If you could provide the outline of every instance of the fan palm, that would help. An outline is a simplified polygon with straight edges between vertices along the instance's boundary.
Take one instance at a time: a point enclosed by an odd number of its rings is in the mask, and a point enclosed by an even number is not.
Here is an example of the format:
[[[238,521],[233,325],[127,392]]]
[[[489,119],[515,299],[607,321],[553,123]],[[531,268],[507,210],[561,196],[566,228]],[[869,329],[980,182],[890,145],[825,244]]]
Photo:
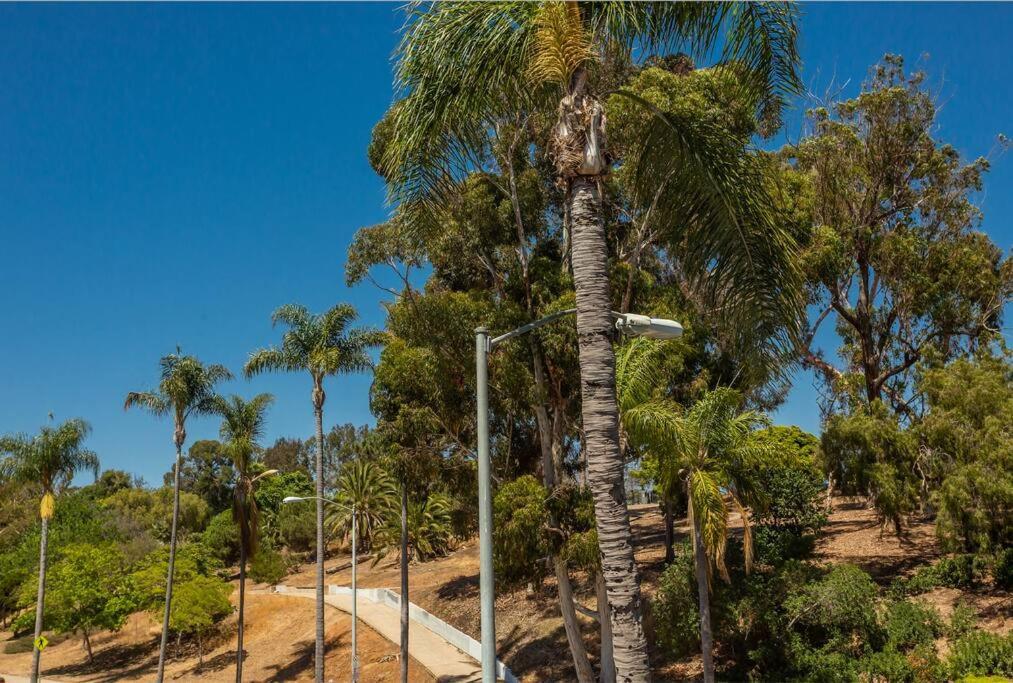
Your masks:
[[[180,473],[182,465],[182,450],[186,437],[186,421],[191,416],[212,414],[216,408],[217,396],[214,386],[233,377],[225,366],[214,364],[204,365],[196,356],[184,355],[178,348],[176,353],[167,355],[160,359],[160,380],[158,390],[147,392],[129,392],[123,408],[140,407],[158,416],[172,415],[174,423],[173,439],[176,449],[176,456],[174,469],[173,506],[163,622],[156,681],[161,683],[163,679],[167,644],[175,565],[175,557],[180,498]]]
[[[344,538],[351,534],[352,524],[356,523],[357,541],[363,550],[368,551],[377,532],[395,512],[397,493],[395,483],[379,465],[373,462],[359,459],[344,464],[338,478],[336,500],[342,507],[334,506],[330,508],[326,520],[327,525],[336,536]],[[355,512],[353,521],[353,508]]]
[[[397,89],[405,96],[390,109],[378,161],[402,220],[419,230],[436,230],[458,182],[485,155],[490,127],[518,112],[558,116],[547,146],[564,196],[564,227],[569,238],[577,306],[583,423],[590,484],[594,495],[602,563],[613,622],[616,667],[619,680],[649,680],[650,672],[641,614],[641,602],[623,485],[623,461],[620,453],[607,253],[600,186],[611,165],[602,97],[610,93],[609,76],[635,59],[679,47],[702,57],[719,52],[722,66],[734,70],[742,87],[738,96],[755,105],[759,116],[774,119],[783,99],[798,88],[795,9],[781,3],[593,3],[488,2],[415,4],[396,58]],[[799,277],[789,255],[792,239],[771,220],[761,174],[738,141],[711,125],[676,113],[661,113],[630,93],[616,91],[656,114],[648,137],[625,162],[631,167],[633,201],[645,206],[664,188],[654,212],[668,229],[684,272],[723,303],[727,312],[797,320],[802,308],[793,286]]]
[[[289,329],[283,334],[281,346],[257,350],[251,354],[243,370],[247,377],[268,371],[309,372],[312,382],[312,401],[315,416],[317,448],[316,461],[317,548],[315,679],[319,683],[324,681],[324,565],[323,408],[326,396],[323,385],[326,377],[366,370],[372,365],[367,350],[381,341],[379,333],[365,329],[349,329],[357,314],[351,305],[339,304],[320,314],[313,314],[303,305],[290,304],[279,307],[272,315],[272,324],[284,323]]]
[[[236,479],[233,497],[233,518],[239,531],[240,551],[240,572],[236,672],[236,683],[242,682],[245,594],[246,567],[247,561],[255,558],[258,549],[259,533],[259,513],[254,493],[255,484],[262,477],[275,471],[273,470],[255,473],[256,462],[255,457],[259,449],[257,441],[263,433],[267,409],[274,400],[272,395],[263,393],[248,401],[237,395],[217,399],[215,409],[222,417],[220,435],[231,458],[236,472]]]
[[[0,483],[30,484],[40,486],[42,493],[39,510],[41,523],[39,574],[34,637],[37,642],[42,632],[44,607],[48,533],[48,526],[55,509],[55,497],[70,483],[77,472],[87,469],[92,470],[97,478],[99,461],[95,453],[83,447],[83,443],[90,431],[88,423],[80,419],[71,419],[55,427],[45,425],[36,436],[19,435],[0,437]],[[34,647],[31,680],[39,681],[41,649]]]
[[[662,478],[671,481],[681,481],[686,487],[700,611],[700,630],[705,683],[714,681],[713,642],[711,630],[709,591],[712,566],[727,581],[729,577],[725,561],[729,516],[733,509],[740,514],[744,529],[743,545],[747,573],[752,567],[752,541],[748,515],[743,502],[758,502],[760,496],[750,485],[748,474],[768,454],[769,448],[753,437],[756,430],[769,424],[768,417],[755,411],[741,409],[741,395],[732,389],[717,389],[706,394],[683,415],[671,423],[669,449],[661,457]]]

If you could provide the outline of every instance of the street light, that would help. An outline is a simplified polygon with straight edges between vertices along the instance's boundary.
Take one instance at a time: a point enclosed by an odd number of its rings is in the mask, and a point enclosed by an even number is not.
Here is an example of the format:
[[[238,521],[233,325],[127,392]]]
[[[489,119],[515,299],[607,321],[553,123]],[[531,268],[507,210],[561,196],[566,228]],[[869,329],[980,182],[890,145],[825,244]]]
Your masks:
[[[351,628],[351,643],[352,655],[351,659],[352,677],[352,683],[357,683],[359,679],[359,663],[357,653],[357,535],[358,519],[355,505],[348,506],[326,498],[318,498],[325,503],[334,505],[352,511],[352,572],[351,583],[352,597]],[[315,496],[307,497],[287,496],[281,502],[285,504],[319,499]]]
[[[480,552],[480,614],[482,683],[496,683],[496,658],[492,529],[491,470],[488,424],[488,354],[504,341],[525,334],[563,317],[575,314],[577,308],[570,308],[547,316],[490,339],[487,328],[480,327],[475,330],[476,340],[478,473]],[[635,314],[611,312],[617,329],[620,333],[657,339],[675,339],[683,334],[683,326],[676,321]]]

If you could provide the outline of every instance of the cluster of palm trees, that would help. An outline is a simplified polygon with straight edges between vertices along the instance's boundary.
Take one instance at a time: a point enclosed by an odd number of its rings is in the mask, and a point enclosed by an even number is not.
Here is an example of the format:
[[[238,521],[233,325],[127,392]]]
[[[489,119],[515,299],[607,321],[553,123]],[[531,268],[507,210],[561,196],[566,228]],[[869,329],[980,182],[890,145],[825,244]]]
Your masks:
[[[236,395],[226,398],[217,393],[216,385],[233,377],[225,366],[203,363],[195,356],[182,354],[179,349],[161,359],[161,379],[157,390],[148,392],[129,392],[124,408],[141,407],[158,416],[173,415],[176,452],[173,490],[174,496],[163,622],[156,681],[163,681],[172,597],[179,504],[180,473],[187,418],[198,415],[218,415],[222,417],[221,435],[236,471],[233,505],[233,516],[239,530],[240,550],[240,585],[236,665],[236,682],[242,681],[246,563],[255,557],[258,547],[258,512],[254,492],[258,479],[273,474],[272,470],[258,472],[254,456],[258,449],[257,441],[263,432],[267,410],[274,399],[270,394],[260,394],[248,400]],[[369,329],[351,327],[356,317],[356,310],[348,304],[339,304],[320,314],[312,314],[305,306],[290,304],[279,308],[272,314],[272,323],[287,325],[280,346],[253,351],[243,369],[246,378],[268,371],[308,372],[312,380],[312,397],[316,427],[316,459],[317,545],[315,679],[322,682],[324,675],[324,604],[323,567],[324,563],[323,434],[324,381],[327,377],[364,370],[370,366],[369,349],[380,342],[380,333]]]

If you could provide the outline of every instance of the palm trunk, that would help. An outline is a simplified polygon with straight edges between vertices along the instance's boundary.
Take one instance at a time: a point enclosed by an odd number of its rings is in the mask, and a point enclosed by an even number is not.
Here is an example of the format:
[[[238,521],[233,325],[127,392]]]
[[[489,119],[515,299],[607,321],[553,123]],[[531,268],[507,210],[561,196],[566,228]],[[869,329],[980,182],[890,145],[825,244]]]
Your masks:
[[[41,529],[39,574],[34,637],[34,642],[37,642],[42,633],[44,608],[46,571],[47,565],[48,529],[48,517],[43,517],[41,521]],[[37,683],[40,677],[41,651],[36,644],[33,648],[32,672],[31,679],[32,683]]]
[[[408,683],[409,633],[408,567],[408,550],[407,507],[408,501],[407,484],[402,482],[401,499],[400,579],[400,670],[402,683]]]
[[[651,676],[646,639],[643,628],[640,589],[631,539],[629,516],[625,498],[623,461],[619,446],[618,410],[616,400],[614,351],[611,342],[612,327],[605,234],[601,211],[601,201],[596,177],[577,176],[571,180],[569,198],[572,227],[573,272],[576,295],[583,422],[588,464],[588,478],[594,501],[602,565],[612,620],[614,655],[618,679],[626,683],[649,681]]]
[[[324,683],[325,663],[324,595],[324,571],[325,557],[324,534],[324,521],[323,452],[324,444],[322,418],[322,390],[314,389],[314,398],[317,448],[316,467],[316,547],[317,560],[316,573],[316,625],[315,648],[315,683]]]
[[[701,647],[703,664],[704,683],[713,683],[715,675],[713,660],[713,640],[712,636],[707,565],[708,562],[703,542],[701,523],[698,515],[693,515],[694,537],[694,548],[695,570],[698,587]]]
[[[177,437],[176,442],[177,450],[174,477],[173,509],[171,523],[170,543],[167,576],[166,593],[156,681],[158,683],[163,682],[169,627],[174,575],[178,519],[179,515],[180,487],[180,475],[182,459],[182,440]]]
[[[610,616],[608,606],[607,594],[604,580],[600,572],[596,572],[595,581],[596,592],[601,638],[600,675],[600,683],[616,683],[616,674],[613,653],[613,642]]]
[[[237,649],[236,660],[236,683],[241,683],[242,679],[243,657],[244,623],[245,601],[245,588],[247,556],[245,544],[241,542],[240,554],[239,602],[238,615]]]

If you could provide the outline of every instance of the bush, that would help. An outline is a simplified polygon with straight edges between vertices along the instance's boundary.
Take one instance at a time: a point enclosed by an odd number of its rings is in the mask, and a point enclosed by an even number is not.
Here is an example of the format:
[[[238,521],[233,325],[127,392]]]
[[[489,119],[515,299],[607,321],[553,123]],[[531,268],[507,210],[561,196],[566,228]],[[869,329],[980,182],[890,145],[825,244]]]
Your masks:
[[[966,676],[975,675],[979,676],[990,675],[1013,676],[1013,635],[1001,636],[981,631],[973,631],[953,644],[947,662],[947,672],[952,679],[959,680]]]
[[[976,625],[978,616],[976,611],[964,601],[958,601],[954,606],[949,622],[946,629],[946,636],[952,640],[956,640],[966,635],[972,631]]]
[[[212,518],[206,529],[202,532],[200,543],[205,552],[225,564],[231,564],[237,560],[239,555],[239,537],[238,528],[233,520],[231,511],[223,511]]]
[[[261,547],[256,555],[250,563],[249,574],[252,580],[259,583],[276,584],[288,574],[288,567],[283,556],[268,545]]]
[[[935,564],[934,569],[939,585],[954,588],[967,588],[972,587],[978,583],[977,569],[974,555],[967,554],[944,557]]]
[[[277,515],[279,534],[282,543],[291,550],[299,552],[305,552],[311,550],[314,546],[316,538],[316,528],[315,507],[308,505],[287,505],[281,507]]]
[[[936,609],[908,600],[894,602],[888,605],[885,616],[885,624],[888,646],[900,651],[910,650],[920,645],[930,644],[942,631],[942,623]]]
[[[915,680],[914,671],[904,654],[891,648],[879,652],[875,652],[863,658],[859,664],[858,668],[862,678],[871,681],[886,681],[890,683],[911,683]]]
[[[676,658],[685,656],[698,650],[700,646],[699,633],[699,613],[696,582],[694,572],[692,553],[687,543],[677,550],[674,561],[665,568],[659,579],[657,590],[651,602],[651,608],[659,646],[669,655]]]
[[[815,546],[816,536],[810,533],[800,533],[793,529],[770,526],[757,526],[753,530],[754,553],[757,563],[777,567],[792,559],[802,559],[810,556]]]
[[[494,533],[494,559],[496,575],[509,585],[531,581],[539,582],[546,570],[545,563],[538,561],[549,553],[550,548],[547,542],[545,528],[549,519],[545,501],[548,496],[545,487],[530,475],[525,475],[502,486],[496,494],[493,503]]]
[[[1005,590],[1009,590],[1013,589],[1013,548],[1005,548],[996,555],[992,573],[994,582],[997,587]]]

